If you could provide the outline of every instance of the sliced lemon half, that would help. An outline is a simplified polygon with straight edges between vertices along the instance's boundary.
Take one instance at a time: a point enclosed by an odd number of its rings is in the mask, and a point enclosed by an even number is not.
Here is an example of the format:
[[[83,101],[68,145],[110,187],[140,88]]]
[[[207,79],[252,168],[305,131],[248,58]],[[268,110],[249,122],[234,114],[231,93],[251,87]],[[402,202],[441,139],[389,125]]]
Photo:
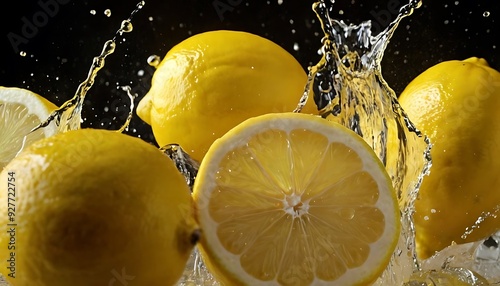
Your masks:
[[[249,119],[231,130],[212,145],[202,163],[194,187],[194,197],[197,204],[197,214],[203,233],[200,248],[205,263],[218,280],[228,285],[365,285],[374,281],[385,269],[395,248],[400,230],[400,219],[397,201],[391,182],[383,166],[370,147],[357,135],[345,127],[312,115],[288,113],[265,115]]]
[[[58,107],[54,104],[37,94],[25,89],[12,87],[0,87],[0,171],[18,154],[21,149],[40,139],[51,136],[58,131],[54,123],[49,124],[49,125],[34,132],[30,133],[30,131],[48,117],[52,111]]]

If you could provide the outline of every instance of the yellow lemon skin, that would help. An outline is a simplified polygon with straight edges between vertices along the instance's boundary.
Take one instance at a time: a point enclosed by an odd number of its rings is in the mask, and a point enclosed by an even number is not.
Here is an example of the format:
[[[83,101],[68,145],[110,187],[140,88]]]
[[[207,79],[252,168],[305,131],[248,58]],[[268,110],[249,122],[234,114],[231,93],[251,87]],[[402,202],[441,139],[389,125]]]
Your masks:
[[[296,107],[305,87],[307,76],[300,64],[286,50],[269,40],[246,32],[219,30],[194,35],[175,46],[168,52],[154,73],[151,89],[138,105],[137,113],[142,120],[151,125],[157,143],[161,146],[172,143],[178,143],[196,160],[201,161],[211,144],[230,129],[248,118],[268,113],[290,112]],[[303,113],[315,113],[314,103],[310,99]]]
[[[36,142],[9,163],[1,174],[0,199],[4,203],[0,204],[2,230],[0,234],[0,271],[13,286],[68,286],[86,286],[119,285],[124,281],[132,285],[173,285],[181,276],[197,235],[198,226],[194,218],[194,207],[188,186],[172,161],[153,146],[137,138],[110,131],[89,129],[84,129],[60,134]],[[11,257],[15,257],[15,263],[8,262]]]
[[[431,151],[432,165],[430,175],[424,178],[416,204],[415,223],[418,256],[425,259],[454,242],[459,243],[474,241],[487,237],[500,228],[500,216],[498,212],[500,208],[500,159],[500,117],[498,113],[500,106],[500,73],[489,67],[486,60],[474,57],[461,61],[454,60],[440,63],[423,72],[408,85],[399,98],[400,103],[414,124],[431,139],[433,146]],[[475,222],[484,219],[470,234],[462,236],[471,229]]]

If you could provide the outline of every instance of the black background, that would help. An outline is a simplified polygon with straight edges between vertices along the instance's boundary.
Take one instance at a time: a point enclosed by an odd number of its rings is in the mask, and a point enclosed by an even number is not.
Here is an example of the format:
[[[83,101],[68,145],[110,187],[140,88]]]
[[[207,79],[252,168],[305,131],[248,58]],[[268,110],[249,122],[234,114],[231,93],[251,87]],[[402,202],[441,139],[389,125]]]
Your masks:
[[[287,50],[306,68],[319,60],[318,50],[322,35],[318,20],[311,8],[313,1],[272,0],[266,1],[222,0],[196,1],[146,0],[146,5],[133,19],[134,30],[120,38],[116,52],[107,58],[106,65],[99,74],[96,83],[87,96],[83,111],[84,127],[115,129],[120,127],[127,115],[128,109],[128,97],[118,86],[129,85],[137,95],[136,104],[148,90],[154,69],[147,64],[147,57],[154,54],[163,57],[170,48],[189,36],[205,31],[221,29],[242,30],[263,36],[277,43]],[[86,78],[93,57],[99,54],[105,41],[113,37],[120,24],[135,7],[138,1],[58,0],[25,1],[9,2],[11,7],[3,6],[0,19],[0,85],[23,87],[42,95],[58,105],[72,97],[79,83]],[[382,64],[384,78],[398,94],[416,76],[427,68],[444,60],[463,59],[472,56],[484,57],[493,68],[500,69],[500,2],[492,0],[424,0],[423,6],[410,17],[404,19],[388,47]],[[407,0],[338,0],[333,6],[332,17],[354,23],[364,20],[373,20],[375,32],[387,24],[388,16],[391,20],[395,18],[391,7],[404,5]],[[127,133],[140,137],[149,142],[154,142],[150,128],[135,115]],[[23,37],[24,20],[32,22],[35,15],[39,15],[37,31],[30,34],[16,48],[8,38],[14,35]],[[40,13],[44,13],[41,3],[57,3],[57,11],[43,18]],[[109,17],[104,14],[105,9],[110,9],[111,13]],[[27,55],[21,56],[19,51],[24,51]]]

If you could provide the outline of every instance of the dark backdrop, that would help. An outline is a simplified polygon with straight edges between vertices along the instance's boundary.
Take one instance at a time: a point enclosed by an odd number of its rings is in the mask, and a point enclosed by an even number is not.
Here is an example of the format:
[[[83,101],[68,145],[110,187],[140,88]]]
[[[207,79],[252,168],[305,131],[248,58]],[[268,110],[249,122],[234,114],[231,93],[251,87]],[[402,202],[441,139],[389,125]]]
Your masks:
[[[147,57],[154,54],[162,56],[174,45],[193,34],[211,30],[222,29],[241,30],[257,34],[273,40],[294,55],[305,68],[319,59],[317,52],[322,34],[317,20],[311,8],[312,1],[272,0],[267,1],[219,0],[196,1],[146,0],[146,4],[133,20],[134,30],[119,41],[116,53],[108,57],[105,68],[101,71],[95,85],[88,94],[83,113],[85,127],[118,129],[126,117],[128,102],[127,95],[116,86],[130,85],[135,93],[140,94],[135,103],[148,91],[153,70],[146,62]],[[42,95],[59,105],[72,96],[78,85],[86,76],[93,57],[99,54],[105,41],[111,38],[123,19],[127,18],[138,1],[58,0],[9,1],[9,8],[3,5],[0,20],[0,85],[24,87]],[[472,56],[484,57],[495,69],[500,69],[500,2],[489,0],[424,0],[423,6],[410,17],[403,20],[388,48],[383,61],[383,73],[386,80],[398,94],[409,81],[427,68],[443,60],[462,59]],[[406,0],[339,0],[334,5],[333,17],[354,23],[369,19],[373,21],[375,30],[395,18],[394,7],[403,5]],[[150,142],[154,142],[150,128],[135,115],[128,133],[141,137]],[[104,12],[107,8],[112,12],[108,18]],[[19,55],[22,50],[26,56]]]

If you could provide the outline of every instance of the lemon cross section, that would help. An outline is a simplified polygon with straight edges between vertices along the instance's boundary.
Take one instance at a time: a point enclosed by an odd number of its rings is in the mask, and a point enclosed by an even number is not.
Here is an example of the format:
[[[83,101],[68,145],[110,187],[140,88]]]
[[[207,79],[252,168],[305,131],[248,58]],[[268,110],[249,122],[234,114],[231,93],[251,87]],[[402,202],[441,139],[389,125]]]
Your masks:
[[[4,87],[0,86],[0,172],[6,164],[16,156],[21,149],[40,139],[54,135],[58,131],[56,126],[53,122],[47,126],[32,133],[30,131],[48,117],[52,111],[58,107],[39,95],[25,89],[10,87]]]
[[[291,113],[264,115],[248,119],[228,132],[211,146],[201,165],[194,187],[193,195],[197,206],[197,216],[203,233],[199,248],[209,270],[223,283],[230,285],[365,285],[374,281],[386,267],[398,239],[400,228],[399,210],[392,184],[383,166],[369,146],[357,135],[345,127],[312,115]]]

